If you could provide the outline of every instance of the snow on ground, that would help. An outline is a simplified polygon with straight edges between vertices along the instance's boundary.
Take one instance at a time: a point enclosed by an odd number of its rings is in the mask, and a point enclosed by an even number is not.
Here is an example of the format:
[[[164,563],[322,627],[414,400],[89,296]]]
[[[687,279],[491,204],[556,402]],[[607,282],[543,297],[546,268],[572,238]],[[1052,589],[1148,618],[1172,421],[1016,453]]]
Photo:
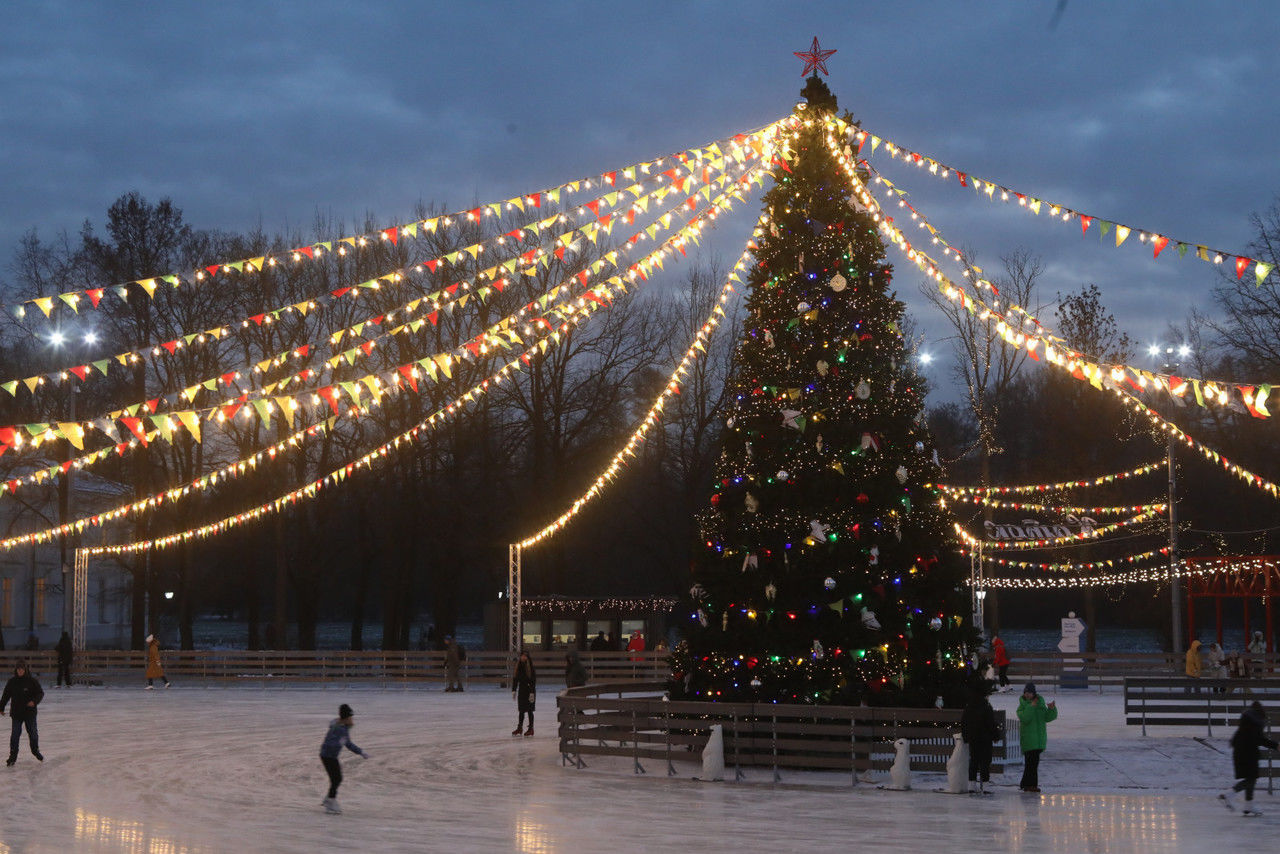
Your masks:
[[[917,774],[912,792],[889,792],[864,784],[852,789],[845,774],[784,772],[776,785],[768,769],[749,769],[743,783],[702,783],[692,779],[702,768],[687,752],[670,778],[663,762],[645,762],[646,774],[636,775],[629,759],[589,757],[586,770],[562,766],[557,747],[553,689],[541,690],[536,737],[512,739],[516,711],[509,692],[477,685],[461,695],[431,689],[199,687],[189,683],[150,692],[123,686],[48,691],[40,713],[42,765],[23,747],[15,768],[0,768],[0,854],[80,851],[191,854],[208,852],[429,851],[469,852],[826,851],[1206,851],[1215,846],[1258,848],[1280,828],[1279,797],[1259,794],[1263,818],[1246,820],[1224,809],[1215,796],[1230,780],[1229,733],[1179,727],[1142,739],[1139,728],[1124,726],[1120,694],[1059,692],[1060,719],[1051,724],[1049,748],[1042,761],[1040,797],[1017,792],[1018,766],[998,777],[995,796],[979,798],[936,793],[941,776]],[[356,709],[353,737],[373,758],[343,755],[342,816],[326,816],[319,805],[327,784],[317,754],[327,724],[343,701]],[[1017,694],[995,696],[996,708],[1013,709]]]

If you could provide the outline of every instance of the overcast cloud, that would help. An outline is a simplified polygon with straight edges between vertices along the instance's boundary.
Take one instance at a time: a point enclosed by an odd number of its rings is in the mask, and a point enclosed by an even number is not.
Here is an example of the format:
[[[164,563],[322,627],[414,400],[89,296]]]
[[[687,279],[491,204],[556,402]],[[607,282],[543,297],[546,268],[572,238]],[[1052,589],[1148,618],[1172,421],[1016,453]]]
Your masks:
[[[1270,2],[848,2],[341,3],[308,1],[288,3],[11,3],[0,37],[0,268],[30,228],[46,239],[102,219],[113,199],[134,189],[153,200],[170,196],[195,228],[305,232],[318,213],[352,223],[371,211],[387,224],[411,219],[418,200],[455,208],[511,196],[695,145],[767,123],[790,110],[804,81],[792,52],[807,49],[813,36],[838,52],[828,60],[830,88],[868,129],[973,173],[1079,210],[1195,243],[1243,253],[1252,236],[1248,215],[1269,208],[1280,189],[1275,86],[1280,77],[1280,8]],[[1147,247],[1081,238],[1078,227],[982,201],[973,193],[878,156],[871,162],[900,184],[955,244],[975,248],[988,267],[1017,246],[1039,253],[1048,264],[1047,296],[1095,281],[1123,327],[1145,344],[1206,299],[1216,280],[1210,266],[1168,251],[1156,262]],[[939,328],[915,293],[916,276],[894,257],[902,292],[929,329]],[[731,257],[755,214],[746,209],[719,248]]]

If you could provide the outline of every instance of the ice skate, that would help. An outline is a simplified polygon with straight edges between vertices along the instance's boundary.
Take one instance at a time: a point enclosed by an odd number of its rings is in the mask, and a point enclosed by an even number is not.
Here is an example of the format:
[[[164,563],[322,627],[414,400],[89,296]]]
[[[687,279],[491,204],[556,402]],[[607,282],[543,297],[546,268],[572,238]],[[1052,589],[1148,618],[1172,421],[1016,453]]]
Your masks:
[[[149,684],[145,686],[145,690],[154,690],[154,686]]]
[[[532,737],[534,734],[534,730],[531,726],[524,734],[524,737]]]
[[[326,798],[324,805],[325,811],[329,814],[341,814],[342,812],[341,808],[335,798]]]
[[[1242,812],[1242,817],[1258,817],[1262,815],[1261,812],[1251,807],[1246,807]]]
[[[512,731],[511,736],[519,736],[523,734],[523,727],[518,727]]]
[[[1234,794],[1231,790],[1223,793],[1218,796],[1228,810],[1235,811],[1236,807],[1234,801]]]
[[[32,751],[33,756],[37,759],[37,761],[43,762],[44,758],[41,752],[33,748]]]
[[[6,762],[6,766],[13,766],[16,762],[16,755],[10,755]]]

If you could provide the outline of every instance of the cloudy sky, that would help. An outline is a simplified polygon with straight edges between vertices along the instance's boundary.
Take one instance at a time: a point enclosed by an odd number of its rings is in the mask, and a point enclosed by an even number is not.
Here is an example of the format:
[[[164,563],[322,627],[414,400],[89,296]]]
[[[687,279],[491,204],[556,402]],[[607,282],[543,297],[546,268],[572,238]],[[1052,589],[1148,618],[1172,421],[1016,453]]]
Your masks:
[[[89,220],[100,226],[109,203],[125,192],[172,198],[195,228],[305,232],[318,213],[351,222],[371,212],[386,224],[410,220],[418,200],[456,208],[519,194],[717,139],[780,118],[798,100],[802,63],[793,56],[816,36],[831,49],[829,86],[867,129],[972,173],[1100,217],[1239,253],[1253,237],[1249,216],[1270,208],[1280,191],[1276,81],[1280,79],[1280,8],[1270,2],[1094,2],[1054,0],[1011,2],[583,2],[405,2],[31,3],[9,3],[0,48],[0,277],[25,231],[50,239]],[[1069,225],[978,199],[975,194],[879,156],[871,162],[910,191],[917,205],[955,243],[972,248],[989,268],[1012,249],[1028,248],[1045,260],[1045,295],[1097,282],[1123,329],[1145,344],[1206,299],[1216,280],[1210,266],[1167,250],[1157,262],[1135,238],[1119,249]],[[897,258],[902,290],[930,333],[941,329],[915,294],[915,278]],[[755,214],[752,205],[719,248],[731,259]]]

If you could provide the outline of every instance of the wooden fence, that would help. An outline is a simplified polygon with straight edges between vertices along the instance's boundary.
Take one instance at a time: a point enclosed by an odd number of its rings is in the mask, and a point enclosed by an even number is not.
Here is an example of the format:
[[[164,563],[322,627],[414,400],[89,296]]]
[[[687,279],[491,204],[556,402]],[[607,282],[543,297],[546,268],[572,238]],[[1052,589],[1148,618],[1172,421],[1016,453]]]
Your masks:
[[[636,773],[646,773],[644,762],[666,762],[667,774],[675,774],[674,760],[699,760],[713,724],[723,725],[725,763],[740,780],[743,766],[771,767],[776,781],[782,768],[849,772],[855,786],[860,773],[889,769],[893,759],[893,740],[904,737],[910,744],[911,767],[919,771],[943,771],[954,748],[953,733],[959,731],[960,709],[921,709],[672,701],[661,696],[666,683],[654,681],[591,685],[565,690],[556,698],[562,762],[585,768],[585,757],[605,755],[631,758]],[[1004,743],[996,745],[992,771],[1001,772],[1006,755]],[[1005,713],[996,712],[997,722],[1004,731]]]
[[[1085,653],[1069,654],[1053,651],[1015,652],[1011,656],[1013,660],[1008,673],[1011,684],[1018,690],[1029,681],[1041,688],[1102,690],[1106,688],[1122,689],[1126,678],[1145,676],[1177,677],[1185,674],[1185,653]],[[1252,671],[1264,678],[1280,678],[1280,654],[1249,655]]]

